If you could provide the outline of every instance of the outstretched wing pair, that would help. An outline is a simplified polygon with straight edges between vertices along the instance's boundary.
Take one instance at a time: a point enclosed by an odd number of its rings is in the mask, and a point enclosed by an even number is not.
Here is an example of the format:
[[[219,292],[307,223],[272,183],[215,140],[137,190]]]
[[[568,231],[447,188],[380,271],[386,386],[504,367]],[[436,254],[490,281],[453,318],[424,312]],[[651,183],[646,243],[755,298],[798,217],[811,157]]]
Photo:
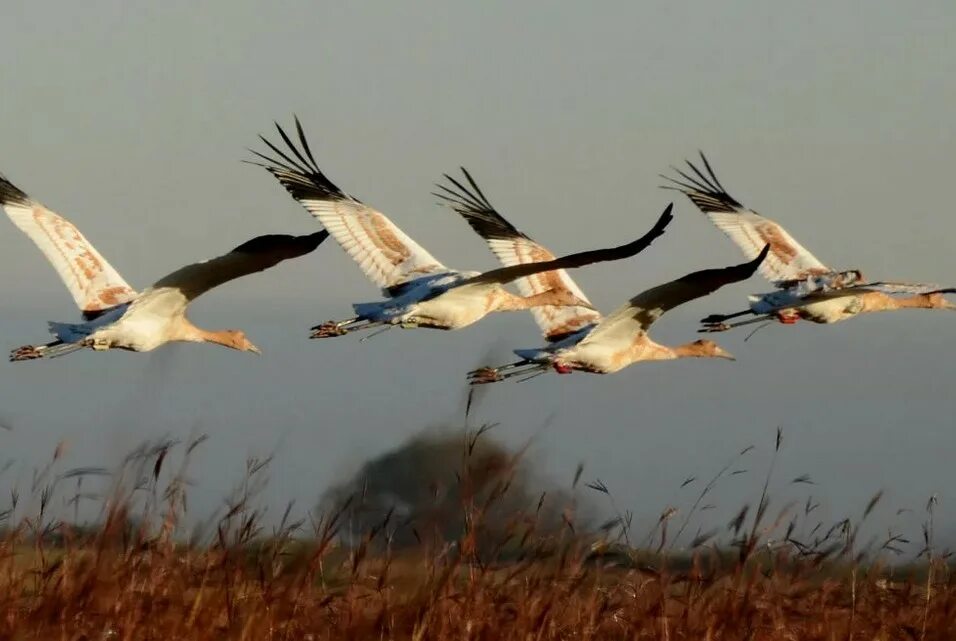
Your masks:
[[[753,258],[766,245],[770,245],[770,252],[758,271],[780,289],[787,290],[798,298],[826,295],[830,292],[839,291],[847,294],[864,290],[895,294],[949,293],[937,284],[880,281],[865,283],[859,270],[836,271],[827,266],[801,244],[778,223],[746,207],[728,193],[717,177],[706,156],[700,152],[701,168],[687,160],[687,170],[672,168],[680,177],[661,176],[670,183],[663,188],[679,191],[687,196],[708,219],[731,239],[747,258]]]
[[[344,192],[328,179],[315,161],[300,121],[296,117],[295,124],[299,145],[276,123],[276,128],[287,149],[282,149],[261,135],[260,140],[276,155],[270,156],[251,150],[262,162],[252,162],[268,170],[306,210],[314,216],[359,266],[368,278],[382,289],[386,295],[393,296],[402,291],[404,284],[421,279],[461,273],[446,266],[406,234],[385,215]],[[503,267],[460,280],[454,287],[484,283],[506,283],[521,279],[532,284],[520,286],[524,295],[562,288],[571,280],[561,271],[562,276],[551,276],[558,271],[600,262],[618,260],[636,255],[662,234],[672,218],[670,204],[649,232],[632,242],[617,247],[574,253],[557,258],[542,248],[528,260],[503,261]],[[572,314],[587,316],[587,308],[572,308]],[[494,224],[510,225],[495,213],[497,219]],[[484,198],[475,184],[476,197]]]
[[[279,132],[295,159],[263,138],[265,142],[284,162],[259,155],[269,162],[268,169],[326,228],[308,236],[271,235],[254,238],[221,257],[184,267],[162,278],[141,294],[128,284],[71,222],[34,200],[0,175],[0,204],[13,222],[36,244],[54,267],[87,320],[98,317],[106,311],[148,297],[150,301],[169,296],[188,302],[205,292],[230,280],[268,268],[285,259],[309,253],[330,233],[360,266],[369,278],[386,289],[393,289],[412,279],[451,272],[382,214],[342,191],[324,176],[315,163],[300,124],[295,121],[303,151],[300,152],[280,127]],[[576,267],[596,262],[621,259],[636,254],[661,235],[672,217],[669,206],[652,230],[636,241],[619,247],[578,253],[537,262],[509,265],[462,280],[460,284],[491,282],[505,283],[552,269]]]
[[[533,310],[534,317],[546,340],[555,343],[589,326],[593,327],[585,340],[605,340],[621,334],[632,335],[644,331],[666,311],[697,298],[705,296],[728,284],[749,278],[765,260],[772,248],[766,245],[746,263],[724,268],[701,270],[640,293],[605,318],[597,310],[580,307],[544,307]],[[467,185],[448,175],[444,175],[451,185],[438,185],[442,192],[435,194],[448,202],[456,212],[463,216],[475,231],[485,239],[490,249],[504,265],[524,264],[550,259],[553,255],[548,249],[513,226],[494,208],[468,172],[461,168]],[[558,270],[521,279],[516,283],[522,293],[528,295],[555,288],[562,288],[585,300],[583,292],[565,271]]]
[[[71,222],[38,202],[0,175],[0,204],[12,222],[34,242],[55,269],[86,319],[91,320],[108,310],[133,301],[141,297],[107,261]],[[216,258],[186,266],[160,279],[141,296],[152,295],[161,291],[184,297],[188,302],[209,290],[231,280],[269,268],[286,259],[307,254],[316,248],[328,234],[325,230],[305,236],[271,235],[257,237]]]

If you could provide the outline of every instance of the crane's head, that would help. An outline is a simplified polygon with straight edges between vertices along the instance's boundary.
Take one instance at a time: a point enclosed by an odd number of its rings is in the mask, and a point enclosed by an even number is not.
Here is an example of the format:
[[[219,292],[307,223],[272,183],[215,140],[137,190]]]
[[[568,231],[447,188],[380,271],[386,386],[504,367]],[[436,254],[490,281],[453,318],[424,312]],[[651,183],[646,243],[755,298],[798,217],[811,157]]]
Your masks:
[[[229,330],[223,330],[221,333],[223,340],[222,344],[226,346],[240,351],[249,352],[256,354],[261,354],[259,348],[253,344],[242,330],[231,329]]]
[[[945,293],[956,293],[956,289],[948,289],[932,293],[928,295],[929,305],[931,308],[942,309],[956,310],[956,305],[945,298]]]
[[[698,357],[720,358],[730,360],[736,360],[733,355],[721,347],[715,341],[703,339],[694,342],[689,345],[690,349],[688,355]]]
[[[931,309],[943,309],[956,310],[956,305],[945,298],[946,294],[956,293],[956,289],[950,289],[943,289],[927,293],[917,294],[905,299],[898,299],[899,307],[905,307]]]

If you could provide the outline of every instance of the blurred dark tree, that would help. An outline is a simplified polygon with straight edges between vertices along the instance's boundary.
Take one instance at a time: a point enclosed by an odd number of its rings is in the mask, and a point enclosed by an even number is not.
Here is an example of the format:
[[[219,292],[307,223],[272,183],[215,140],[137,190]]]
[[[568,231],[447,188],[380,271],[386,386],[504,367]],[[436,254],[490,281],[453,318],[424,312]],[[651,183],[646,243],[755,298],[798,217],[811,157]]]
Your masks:
[[[413,437],[395,449],[364,463],[351,479],[326,491],[318,507],[327,513],[351,500],[342,520],[341,539],[353,544],[384,524],[392,545],[399,548],[422,543],[439,544],[453,542],[473,545],[505,547],[520,540],[524,533],[533,529],[537,535],[553,534],[581,520],[580,509],[569,492],[556,488],[545,488],[533,472],[523,450],[512,450],[485,431],[428,431]]]

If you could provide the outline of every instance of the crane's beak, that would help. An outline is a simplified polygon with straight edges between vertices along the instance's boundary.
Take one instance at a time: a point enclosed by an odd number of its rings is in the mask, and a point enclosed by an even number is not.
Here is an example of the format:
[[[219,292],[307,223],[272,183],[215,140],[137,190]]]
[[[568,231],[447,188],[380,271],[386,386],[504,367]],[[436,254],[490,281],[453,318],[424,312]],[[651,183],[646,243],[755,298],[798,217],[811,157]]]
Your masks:
[[[256,346],[250,343],[246,350],[247,351],[253,353],[257,355],[261,355],[261,350]]]
[[[729,352],[722,348],[718,346],[716,350],[714,355],[719,358],[721,358],[732,361],[736,361],[736,358]]]
[[[943,308],[946,309],[952,310],[956,310],[956,304],[952,303],[949,301],[944,299],[943,304]]]

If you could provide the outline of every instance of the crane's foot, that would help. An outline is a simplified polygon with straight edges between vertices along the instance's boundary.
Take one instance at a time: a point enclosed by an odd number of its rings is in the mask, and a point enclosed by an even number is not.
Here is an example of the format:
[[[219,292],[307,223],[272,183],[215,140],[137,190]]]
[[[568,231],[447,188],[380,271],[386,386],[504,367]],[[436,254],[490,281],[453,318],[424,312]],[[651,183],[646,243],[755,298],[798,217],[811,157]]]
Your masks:
[[[728,331],[732,326],[722,322],[716,323],[708,323],[702,328],[698,329],[698,333],[711,333]]]
[[[27,345],[18,348],[11,351],[9,359],[12,362],[31,360],[39,359],[43,357],[42,347]]]
[[[346,335],[350,331],[344,327],[343,328],[344,323],[329,321],[311,328],[310,338],[314,339]]]
[[[471,385],[477,385],[498,382],[504,380],[504,378],[497,368],[489,367],[483,367],[469,372],[468,377]]]

